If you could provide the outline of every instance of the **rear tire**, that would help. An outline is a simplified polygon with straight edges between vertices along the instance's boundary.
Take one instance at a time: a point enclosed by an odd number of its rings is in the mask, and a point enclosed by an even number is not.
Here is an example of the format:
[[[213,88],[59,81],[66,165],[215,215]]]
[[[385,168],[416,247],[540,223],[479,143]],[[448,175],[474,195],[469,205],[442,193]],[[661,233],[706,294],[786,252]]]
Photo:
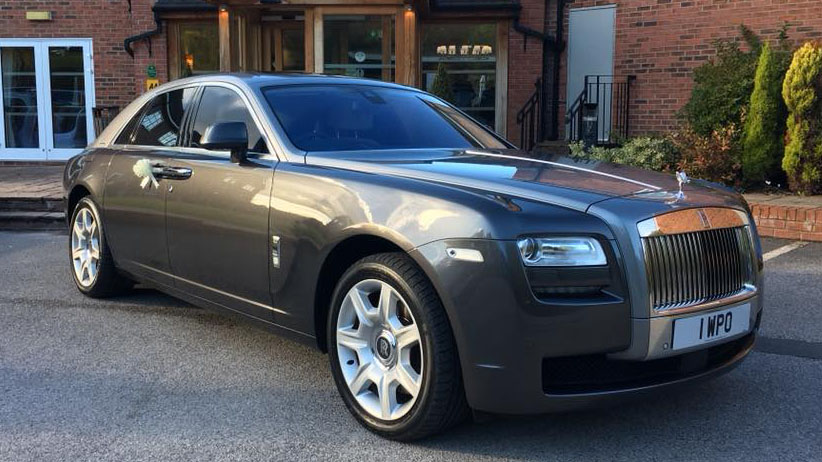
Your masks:
[[[69,226],[69,260],[71,273],[78,290],[88,296],[95,298],[104,298],[122,293],[132,287],[133,283],[118,272],[106,241],[103,225],[98,207],[90,197],[86,196],[80,199],[75,206]]]
[[[452,331],[443,306],[431,283],[411,258],[402,253],[383,253],[364,258],[353,265],[340,279],[334,293],[327,327],[330,364],[335,383],[347,407],[362,425],[378,435],[395,440],[410,441],[441,432],[463,421],[469,414],[464,392],[458,354]]]

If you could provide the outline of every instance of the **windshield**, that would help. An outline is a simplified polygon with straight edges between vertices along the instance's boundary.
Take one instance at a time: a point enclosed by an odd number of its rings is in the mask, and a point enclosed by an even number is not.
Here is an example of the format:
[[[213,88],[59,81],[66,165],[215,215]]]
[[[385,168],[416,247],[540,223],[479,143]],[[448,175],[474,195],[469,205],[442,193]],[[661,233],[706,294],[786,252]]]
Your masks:
[[[479,148],[502,149],[509,147],[501,139],[465,115],[435,98],[415,91],[364,85],[325,85],[270,86],[262,91],[291,142],[300,150],[317,152],[430,148],[461,149]]]

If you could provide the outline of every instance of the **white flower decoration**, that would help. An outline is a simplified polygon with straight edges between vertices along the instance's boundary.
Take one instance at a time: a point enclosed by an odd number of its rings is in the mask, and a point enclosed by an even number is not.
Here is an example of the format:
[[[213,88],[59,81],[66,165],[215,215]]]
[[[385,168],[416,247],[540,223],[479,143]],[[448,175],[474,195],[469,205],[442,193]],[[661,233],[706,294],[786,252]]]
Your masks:
[[[151,164],[148,159],[140,159],[135,163],[133,167],[133,171],[135,175],[142,179],[140,186],[144,189],[151,183],[155,188],[159,188],[159,184],[155,177],[153,173],[153,168]]]

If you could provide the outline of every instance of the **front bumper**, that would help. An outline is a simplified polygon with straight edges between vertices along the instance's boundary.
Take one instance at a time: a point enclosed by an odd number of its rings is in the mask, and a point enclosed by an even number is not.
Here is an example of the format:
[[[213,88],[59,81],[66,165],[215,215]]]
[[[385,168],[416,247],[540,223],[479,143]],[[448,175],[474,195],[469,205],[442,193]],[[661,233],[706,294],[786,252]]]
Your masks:
[[[750,352],[754,342],[762,307],[760,293],[744,301],[751,304],[751,331],[718,343],[673,354],[663,348],[676,316],[634,318],[628,295],[610,300],[592,300],[581,303],[547,304],[533,296],[513,242],[470,239],[438,241],[418,248],[411,253],[430,276],[445,306],[459,349],[466,395],[471,407],[481,411],[504,414],[526,414],[567,411],[619,400],[712,377],[731,370]],[[456,247],[479,250],[485,260],[481,263],[457,260],[448,256],[447,249]],[[610,248],[616,261],[622,262],[617,245]]]

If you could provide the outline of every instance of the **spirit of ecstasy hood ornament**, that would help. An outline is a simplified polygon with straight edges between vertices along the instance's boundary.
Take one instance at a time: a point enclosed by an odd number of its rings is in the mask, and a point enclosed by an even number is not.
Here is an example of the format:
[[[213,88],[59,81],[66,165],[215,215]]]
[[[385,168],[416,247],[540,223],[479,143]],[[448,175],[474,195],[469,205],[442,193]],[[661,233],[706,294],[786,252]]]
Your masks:
[[[683,190],[683,185],[690,183],[690,179],[684,171],[677,171],[676,176],[679,186],[679,190],[677,194],[677,199],[683,199],[685,196]]]

